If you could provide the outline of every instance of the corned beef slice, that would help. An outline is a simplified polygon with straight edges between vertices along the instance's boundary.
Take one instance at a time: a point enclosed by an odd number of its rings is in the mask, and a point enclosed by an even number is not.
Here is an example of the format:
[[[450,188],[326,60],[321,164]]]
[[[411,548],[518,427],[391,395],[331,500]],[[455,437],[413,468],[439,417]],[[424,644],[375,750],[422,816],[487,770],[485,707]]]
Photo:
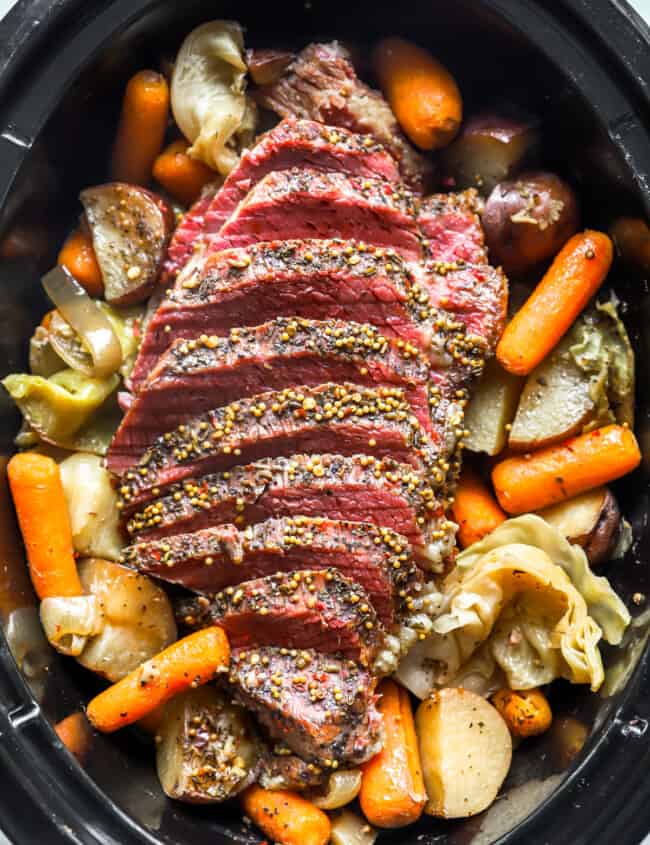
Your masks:
[[[376,679],[352,661],[343,660],[308,649],[297,651],[268,646],[249,650],[233,649],[229,679],[236,697],[244,706],[253,711],[272,737],[282,741],[293,751],[308,762],[330,767],[334,761],[340,766],[347,764],[356,765],[372,757],[379,749],[381,741],[381,717],[375,706]]]
[[[439,358],[448,344],[461,345],[459,329],[447,329],[445,315],[429,308],[427,291],[415,282],[402,259],[383,250],[348,241],[306,240],[302,241],[274,241],[245,248],[199,256],[191,261],[178,278],[170,296],[165,298],[150,321],[131,378],[132,389],[137,390],[153,368],[159,356],[178,338],[198,338],[201,334],[225,336],[235,327],[255,326],[281,316],[293,316],[307,319],[357,321],[375,326],[387,337],[397,339],[423,350],[431,349],[435,359]]]
[[[394,160],[374,138],[326,126],[315,121],[290,119],[281,121],[278,125],[261,137],[253,148],[243,153],[239,162],[220,189],[209,189],[186,214],[176,230],[169,247],[165,271],[168,277],[174,277],[186,262],[204,234],[216,234],[253,186],[269,172],[304,166],[318,170],[335,171],[363,177],[376,176],[396,183],[399,179],[399,172]]]
[[[180,534],[159,540],[143,541],[124,550],[121,562],[142,572],[202,593],[213,594],[227,587],[279,572],[293,572],[299,569],[320,569],[334,567],[360,584],[367,593],[385,628],[391,630],[396,620],[403,618],[410,608],[413,594],[418,592],[422,578],[412,559],[412,552],[405,537],[384,527],[381,531],[373,524],[299,516],[294,518],[271,519],[240,531],[232,524],[219,525],[189,534]]]
[[[441,563],[453,548],[455,525],[444,517],[445,504],[437,499],[434,490],[428,481],[409,466],[387,459],[379,460],[367,455],[348,457],[337,455],[295,455],[290,458],[267,459],[248,466],[240,466],[230,471],[184,481],[131,517],[126,527],[134,541],[153,540],[233,522],[239,526],[255,525],[272,517],[322,517],[353,522],[368,522],[403,535],[407,538],[420,565],[430,569]],[[122,499],[118,505],[127,512],[127,503]]]
[[[399,183],[390,183],[383,179],[350,176],[341,173],[316,171],[310,167],[269,173],[254,186],[216,235],[208,239],[211,251],[246,246],[279,238],[283,239],[330,238],[352,239],[382,248],[391,248],[408,260],[418,261],[422,255],[419,229],[417,223],[417,206],[414,196]]]
[[[390,107],[382,95],[359,80],[351,62],[348,51],[336,42],[311,44],[302,51],[279,80],[271,85],[258,88],[253,93],[259,104],[283,117],[309,118],[331,126],[344,127],[355,132],[368,132],[386,147],[398,162],[403,180],[414,190],[423,193],[431,180],[433,168],[431,162],[412,147],[402,132]]]
[[[232,647],[284,646],[293,649],[313,648],[323,653],[339,654],[369,667],[384,644],[385,633],[368,596],[359,584],[344,576],[336,569],[321,570],[298,570],[291,573],[277,573],[229,587],[210,600],[202,596],[179,600],[176,609],[178,623],[196,629],[218,624],[226,631]]]
[[[422,266],[411,265],[412,273],[428,291],[430,303],[437,309],[443,310],[463,326],[469,349],[477,349],[485,354],[491,354],[504,327],[507,309],[507,281],[500,269],[493,268],[488,262],[484,236],[477,213],[479,199],[474,189],[457,194],[440,194],[429,197],[421,204],[418,220],[424,238],[425,258]]]
[[[311,787],[320,786],[329,779],[329,770],[305,761],[300,757],[292,753],[290,749],[283,743],[276,743],[269,741],[263,745],[260,762],[261,768],[258,783],[265,789],[284,789],[301,791]]]
[[[441,472],[445,462],[436,446],[414,417],[402,391],[398,388],[359,388],[354,385],[325,384],[314,388],[299,387],[257,395],[192,418],[156,439],[137,464],[123,477],[122,490],[125,500],[130,506],[139,505],[158,495],[160,490],[185,478],[228,468],[262,458],[304,452],[331,452],[346,455],[365,453],[381,458],[390,457],[410,464],[415,468]],[[127,469],[129,461],[121,462],[118,454],[109,455],[108,466],[114,472]]]
[[[282,389],[297,384],[313,386],[329,382],[347,382],[367,386],[395,386],[403,388],[414,415],[435,441],[440,437],[434,430],[430,408],[428,360],[414,347],[388,340],[372,325],[341,321],[313,321],[300,318],[280,318],[255,328],[234,329],[227,338],[203,335],[192,341],[177,340],[161,358],[132,402],[111,444],[109,455],[118,454],[135,461],[159,434],[170,430],[192,415],[265,391]]]

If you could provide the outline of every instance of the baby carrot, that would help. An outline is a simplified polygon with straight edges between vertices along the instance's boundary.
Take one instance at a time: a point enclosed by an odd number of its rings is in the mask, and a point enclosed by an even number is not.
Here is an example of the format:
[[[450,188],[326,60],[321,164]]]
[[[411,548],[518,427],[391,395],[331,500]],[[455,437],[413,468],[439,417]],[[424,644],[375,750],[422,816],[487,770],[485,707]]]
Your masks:
[[[384,721],[384,745],[380,752],[362,766],[362,782],[359,797],[361,809],[370,823],[378,827],[391,828],[401,827],[415,822],[421,816],[427,797],[423,780],[418,745],[411,706],[407,691],[390,680],[384,680],[379,689],[381,696],[378,706]]]
[[[55,725],[54,729],[59,738],[69,751],[81,762],[83,762],[89,750],[92,737],[92,732],[85,714],[77,712],[70,715]]]
[[[538,510],[609,482],[626,474],[637,467],[641,458],[639,448],[634,433],[625,426],[611,425],[570,439],[563,443],[542,449],[534,453],[508,458],[495,466],[492,473],[492,479],[499,503],[506,512],[516,514]]]
[[[161,149],[168,120],[170,94],[168,83],[162,75],[152,70],[144,70],[135,74],[128,82],[125,93],[113,153],[111,171],[113,180],[145,185],[150,183],[154,161]]]
[[[404,132],[415,145],[426,150],[437,149],[448,144],[458,132],[462,119],[462,98],[455,81],[447,69],[426,50],[401,38],[394,37],[381,40],[375,51],[374,57],[376,71],[382,88],[397,119]]]
[[[467,465],[463,470],[455,492],[455,497],[453,507],[453,516],[459,527],[458,538],[463,549],[478,541],[491,532],[507,518],[497,503],[488,487]]]
[[[505,329],[496,349],[497,359],[506,370],[517,375],[528,375],[547,355],[556,345],[604,281],[612,262],[613,248],[610,238],[605,234],[591,229],[573,236],[562,248],[539,284]]]
[[[91,236],[80,230],[75,230],[69,236],[65,242],[58,256],[57,263],[67,268],[74,277],[88,293],[91,297],[102,297],[105,289],[102,275],[95,253]]]
[[[505,688],[499,690],[492,696],[491,701],[506,723],[512,735],[521,738],[525,738],[542,734],[552,725],[552,712],[546,696],[537,688],[527,690],[515,691]]]
[[[253,785],[242,793],[241,799],[244,812],[263,832],[271,841],[285,845],[325,845],[330,841],[331,825],[326,814],[296,793],[283,790],[269,790]]]
[[[39,599],[82,595],[83,591],[78,575],[73,550],[71,526],[58,466],[50,457],[32,452],[24,452],[15,455],[8,463],[7,472],[11,491],[27,555],[31,579]]]
[[[189,688],[193,688],[209,681],[229,664],[230,650],[227,638],[223,630],[217,627],[209,627],[194,633],[174,643],[95,697],[87,706],[87,715],[92,725],[100,731],[109,733],[138,721],[151,712],[161,704]]]
[[[203,163],[187,155],[188,143],[183,140],[178,140],[169,145],[156,159],[153,166],[153,176],[171,196],[184,205],[189,206],[198,198],[205,185],[217,179],[217,174]]]

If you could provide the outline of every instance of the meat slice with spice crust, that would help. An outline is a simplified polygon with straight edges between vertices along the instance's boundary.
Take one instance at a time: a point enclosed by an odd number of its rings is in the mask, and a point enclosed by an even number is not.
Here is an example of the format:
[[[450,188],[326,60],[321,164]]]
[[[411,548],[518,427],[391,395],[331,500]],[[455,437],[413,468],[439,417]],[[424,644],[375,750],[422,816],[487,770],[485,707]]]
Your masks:
[[[272,517],[321,517],[352,522],[369,522],[378,526],[380,533],[394,531],[407,537],[419,564],[425,568],[440,568],[453,549],[456,525],[445,517],[446,502],[440,500],[428,480],[409,466],[387,459],[380,460],[366,455],[347,457],[336,455],[295,455],[290,458],[271,459],[186,481],[170,489],[168,494],[152,502],[128,520],[127,531],[137,541],[149,541],[233,522],[241,527],[258,524]],[[126,503],[121,499],[117,505],[124,511]]]
[[[290,573],[282,572],[241,583],[216,594],[211,600],[203,596],[179,600],[175,613],[179,623],[194,630],[218,624],[226,631],[232,648],[245,648],[272,645],[303,649],[312,648],[324,653],[342,655],[367,667],[372,665],[384,642],[385,633],[368,596],[361,586],[334,568],[323,570],[297,570]]]
[[[124,500],[131,507],[138,506],[159,495],[166,487],[189,477],[220,470],[263,458],[302,452],[309,453],[327,452],[349,455],[364,453],[378,457],[390,457],[422,470],[443,469],[446,459],[414,417],[403,391],[398,388],[360,388],[354,385],[325,384],[314,388],[299,387],[260,394],[194,417],[158,438],[135,465],[114,449],[107,455],[107,467],[115,473],[124,473],[120,490]]]
[[[443,441],[446,431],[436,431],[437,418],[431,411],[433,397],[429,389],[431,367],[426,357],[414,346],[389,340],[372,325],[341,321],[316,321],[299,318],[279,318],[254,328],[233,329],[228,337],[202,335],[192,341],[177,340],[160,359],[131,404],[112,441],[109,452],[131,457],[134,462],[158,435],[170,430],[193,415],[269,390],[280,390],[297,384],[315,386],[326,383],[352,383],[364,386],[396,386],[402,388],[414,415],[435,442]]]
[[[180,274],[170,295],[165,297],[148,324],[130,380],[132,391],[137,392],[163,352],[178,338],[198,338],[202,335],[227,336],[233,328],[257,325],[284,316],[307,319],[353,321],[374,326],[385,336],[425,351],[434,365],[449,368],[449,361],[470,360],[470,370],[479,371],[482,349],[475,350],[465,341],[462,323],[431,307],[427,288],[416,282],[405,263],[397,254],[353,241],[308,239],[301,241],[272,241],[245,248],[197,255]]]
[[[425,259],[422,265],[411,265],[411,271],[428,293],[430,306],[445,312],[456,322],[462,325],[467,344],[472,349],[483,349],[483,357],[492,353],[505,325],[508,301],[508,287],[507,280],[501,269],[492,267],[489,263],[483,232],[477,212],[480,201],[474,189],[458,194],[439,194],[427,198],[420,207],[418,221],[424,236]]]
[[[269,741],[262,748],[260,760],[260,773],[257,782],[265,789],[284,789],[301,791],[310,788],[321,786],[327,781],[329,774],[323,767],[305,761],[300,757],[294,754],[286,744]]]
[[[173,278],[189,259],[202,236],[216,234],[254,184],[268,173],[301,166],[326,171],[334,171],[362,177],[379,177],[392,182],[399,181],[399,172],[395,161],[375,138],[327,126],[315,121],[290,118],[284,120],[260,138],[253,148],[244,151],[237,165],[221,187],[211,186],[184,216],[172,237],[164,269],[167,279]]]
[[[376,178],[350,176],[341,173],[317,171],[311,167],[269,173],[255,185],[224,224],[217,235],[207,238],[212,251],[241,247],[274,239],[337,238],[346,239],[350,238],[385,249],[391,248],[408,260],[418,261],[422,255],[415,197],[400,184]]]
[[[419,592],[423,577],[414,562],[407,539],[396,532],[367,523],[358,523],[314,517],[299,516],[268,520],[240,531],[232,524],[219,525],[188,534],[179,534],[163,539],[145,541],[123,550],[121,562],[139,571],[202,593],[213,594],[227,587],[279,572],[291,573],[301,569],[320,569],[333,567],[359,583],[366,592],[384,627],[391,632],[397,620],[405,619],[413,606],[413,599]]]
[[[312,649],[296,650],[267,646],[253,649],[234,649],[232,653],[229,680],[236,697],[242,705],[253,711],[261,723],[273,738],[281,741],[296,754],[305,760],[326,769],[358,764],[372,757],[380,749],[382,719],[376,708],[375,677],[352,661],[323,654]]]
[[[388,149],[398,162],[403,179],[414,190],[424,192],[431,178],[433,169],[430,161],[414,149],[403,134],[390,107],[382,95],[359,80],[350,59],[348,51],[337,42],[310,44],[296,57],[279,80],[270,85],[257,88],[252,94],[259,104],[283,117],[293,116],[311,119],[357,132],[368,132]]]

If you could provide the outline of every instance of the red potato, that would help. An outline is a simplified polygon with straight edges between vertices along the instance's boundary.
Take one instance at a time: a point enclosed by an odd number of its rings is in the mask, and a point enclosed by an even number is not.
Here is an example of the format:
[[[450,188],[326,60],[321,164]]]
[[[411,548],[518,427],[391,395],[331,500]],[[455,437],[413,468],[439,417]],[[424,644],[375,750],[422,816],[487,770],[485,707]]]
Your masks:
[[[502,182],[495,187],[486,202],[482,221],[492,262],[501,264],[507,273],[521,273],[554,256],[578,229],[579,223],[578,203],[573,190],[555,174],[540,171],[524,173],[515,180]]]
[[[497,183],[513,176],[524,166],[530,166],[534,161],[539,143],[538,120],[529,116],[514,117],[487,112],[470,118],[462,128],[460,134],[442,155],[441,166],[443,185],[455,189],[476,188],[485,196],[489,195]]]
[[[296,56],[292,52],[270,48],[263,48],[261,49],[250,49],[246,51],[246,61],[251,79],[256,85],[271,85],[279,79]]]
[[[173,225],[173,213],[166,203],[157,195],[141,187],[125,183],[113,182],[89,188],[81,192],[80,197],[92,238],[94,250],[102,272],[106,301],[119,305],[136,304],[146,299],[155,287]]]

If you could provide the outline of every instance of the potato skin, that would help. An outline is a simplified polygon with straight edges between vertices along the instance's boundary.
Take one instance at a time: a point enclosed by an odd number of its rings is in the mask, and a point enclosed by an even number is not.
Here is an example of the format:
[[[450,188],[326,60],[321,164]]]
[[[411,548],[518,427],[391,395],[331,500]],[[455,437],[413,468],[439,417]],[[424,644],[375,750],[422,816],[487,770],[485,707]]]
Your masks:
[[[492,262],[501,264],[506,273],[521,273],[554,256],[571,236],[579,229],[579,215],[577,199],[572,189],[554,173],[540,171],[524,173],[515,180],[504,181],[495,186],[486,203],[482,221]]]
[[[591,565],[597,567],[607,562],[610,558],[615,546],[621,526],[621,513],[617,502],[613,494],[608,489],[597,521],[593,529],[585,538],[577,541],[583,548]]]

